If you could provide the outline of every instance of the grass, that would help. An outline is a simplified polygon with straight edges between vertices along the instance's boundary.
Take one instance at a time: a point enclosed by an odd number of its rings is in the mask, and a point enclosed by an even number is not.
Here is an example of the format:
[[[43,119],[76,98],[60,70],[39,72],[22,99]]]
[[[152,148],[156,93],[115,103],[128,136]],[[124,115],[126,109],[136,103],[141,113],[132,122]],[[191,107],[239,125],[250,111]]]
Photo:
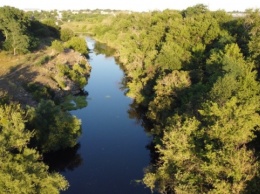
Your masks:
[[[86,34],[88,30],[87,29],[87,25],[83,22],[65,22],[60,26],[63,28],[68,28],[72,30],[74,30],[72,31],[76,34]]]
[[[17,66],[24,60],[24,56],[14,56],[9,53],[2,51],[0,53],[0,76],[7,74],[11,69]]]
[[[31,82],[35,81],[48,85],[48,84],[53,86],[53,85],[48,76],[48,71],[47,69],[43,67],[46,63],[54,57],[51,49],[47,47],[46,48],[38,51],[37,52],[29,53],[22,55],[17,55],[15,56],[5,51],[0,51],[0,88],[6,87],[7,82],[10,81],[15,82],[13,83],[21,84],[21,82]]]
[[[54,52],[52,48],[46,46],[46,47],[36,52],[24,54],[25,55],[17,55],[15,56],[10,53],[4,51],[0,51],[0,101],[4,93],[2,92],[8,92],[8,95],[13,96],[14,100],[19,101],[27,102],[31,102],[31,95],[37,100],[46,96],[50,95],[49,90],[60,92],[60,96],[64,95],[60,89],[60,87],[66,89],[66,83],[62,76],[57,79],[52,79],[59,71],[57,65],[60,63],[68,65],[72,67],[76,63],[81,59],[81,55],[75,52],[58,53]],[[37,84],[42,87],[36,88],[24,87],[31,84]],[[29,89],[35,89],[35,92],[29,91],[25,91]]]

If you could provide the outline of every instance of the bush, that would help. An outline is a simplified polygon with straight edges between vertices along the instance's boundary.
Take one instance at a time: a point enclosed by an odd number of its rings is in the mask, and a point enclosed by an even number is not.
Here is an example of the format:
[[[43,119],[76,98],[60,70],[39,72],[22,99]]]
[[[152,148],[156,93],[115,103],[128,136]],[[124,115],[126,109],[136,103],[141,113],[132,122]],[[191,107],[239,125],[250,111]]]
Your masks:
[[[52,48],[58,52],[63,52],[64,51],[64,47],[61,41],[55,40],[53,42],[52,40],[51,47]]]
[[[59,74],[54,77],[55,80],[58,84],[60,88],[64,90],[66,87],[67,86],[65,81],[63,77],[62,78],[61,74]]]
[[[71,29],[67,28],[63,28],[62,30],[61,28],[61,32],[60,39],[64,42],[65,42],[69,40],[73,37],[74,37],[74,33]]]
[[[71,48],[75,50],[76,51],[80,52],[80,53],[85,55],[89,53],[88,52],[86,42],[84,38],[76,37],[72,37],[67,43],[69,48]]]
[[[68,112],[63,110],[52,101],[48,100],[46,101],[41,101],[35,111],[35,113],[31,123],[33,128],[35,129],[35,136],[34,143],[44,152],[54,151],[66,148],[76,146],[78,137],[81,135],[81,121],[74,116],[73,116]]]
[[[67,86],[66,85],[64,81],[64,76],[66,76],[73,81],[81,88],[82,88],[87,84],[87,80],[85,76],[86,75],[88,71],[85,66],[77,63],[73,65],[72,70],[68,65],[64,64],[57,64],[58,73],[54,78],[58,83],[61,88],[63,89]]]
[[[46,55],[44,56],[42,56],[38,62],[35,64],[38,66],[45,64],[51,59],[50,56]]]
[[[42,99],[52,99],[54,95],[53,91],[51,91],[51,89],[49,87],[40,85],[36,83],[31,82],[27,84],[25,88],[28,92],[32,93],[34,100],[39,101]]]

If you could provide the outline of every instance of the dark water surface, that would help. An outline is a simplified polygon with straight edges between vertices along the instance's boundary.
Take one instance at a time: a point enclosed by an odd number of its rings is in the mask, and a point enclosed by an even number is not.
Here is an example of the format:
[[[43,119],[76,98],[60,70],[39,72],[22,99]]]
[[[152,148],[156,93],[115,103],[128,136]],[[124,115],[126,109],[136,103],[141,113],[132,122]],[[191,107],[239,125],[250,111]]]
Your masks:
[[[82,127],[83,133],[79,141],[79,146],[66,153],[70,156],[67,159],[68,164],[62,168],[61,166],[62,173],[70,183],[70,188],[64,193],[69,194],[147,194],[151,192],[147,189],[142,185],[134,181],[142,178],[144,168],[149,165],[150,160],[149,153],[146,147],[152,139],[145,133],[143,128],[133,119],[129,118],[128,111],[132,100],[124,95],[124,91],[120,90],[120,84],[124,75],[123,72],[116,63],[114,57],[107,57],[104,55],[91,52],[89,61],[92,67],[91,74],[85,89],[89,94],[87,98],[88,106],[82,109],[71,112],[82,120]],[[88,46],[92,51],[95,44],[94,40],[87,38]]]

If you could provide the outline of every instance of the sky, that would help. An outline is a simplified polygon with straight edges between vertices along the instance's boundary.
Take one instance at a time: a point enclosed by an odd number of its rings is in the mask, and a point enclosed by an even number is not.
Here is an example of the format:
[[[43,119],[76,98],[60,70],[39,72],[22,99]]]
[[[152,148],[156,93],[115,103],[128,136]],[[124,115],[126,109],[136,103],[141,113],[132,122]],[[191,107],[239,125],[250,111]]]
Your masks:
[[[202,4],[207,5],[209,9],[213,11],[221,9],[228,11],[243,11],[250,8],[256,9],[256,8],[260,9],[260,0],[0,0],[0,6],[9,5],[21,9],[32,9],[51,10],[55,9],[60,10],[64,10],[95,9],[113,9],[122,10],[145,11],[160,10],[169,9],[173,9],[182,10],[188,7],[193,6],[197,4]]]

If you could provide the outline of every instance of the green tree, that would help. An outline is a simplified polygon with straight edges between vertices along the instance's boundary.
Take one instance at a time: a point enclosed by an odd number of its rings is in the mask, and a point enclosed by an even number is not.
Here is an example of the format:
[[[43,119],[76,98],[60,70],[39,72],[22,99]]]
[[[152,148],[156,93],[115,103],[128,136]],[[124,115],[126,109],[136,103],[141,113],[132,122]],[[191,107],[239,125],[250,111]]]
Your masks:
[[[189,118],[186,115],[169,117],[165,125],[162,143],[157,146],[160,156],[159,168],[148,170],[143,180],[146,185],[153,189],[157,188],[160,193],[171,191],[177,193],[243,193],[246,189],[247,183],[257,176],[258,166],[253,151],[247,148],[247,144],[253,140],[255,136],[254,132],[257,130],[260,122],[260,117],[258,112],[260,107],[260,89],[259,84],[256,80],[256,72],[253,71],[253,65],[245,61],[236,44],[226,45],[224,52],[221,53],[218,59],[219,63],[222,67],[223,75],[219,77],[213,86],[209,94],[208,100],[204,102],[201,108],[197,120],[195,117]]]
[[[87,80],[85,76],[86,75],[88,70],[87,71],[86,66],[78,64],[79,63],[77,63],[73,65],[72,69],[69,73],[70,78],[78,85],[80,89],[83,89],[86,84],[87,84]]]
[[[34,132],[31,132],[25,128],[28,113],[22,110],[19,105],[4,105],[0,107],[0,139],[1,143],[0,148],[0,192],[3,193],[29,193],[27,194],[41,193],[45,194],[50,193],[58,194],[59,192],[68,188],[68,183],[63,176],[57,173],[52,173],[48,172],[48,167],[41,161],[41,157],[38,152],[34,149],[28,147],[27,145],[34,134]]]
[[[247,11],[247,15],[245,19],[245,25],[247,28],[247,29],[249,32],[250,41],[248,43],[249,50],[250,56],[252,59],[256,61],[256,66],[260,72],[260,43],[259,45],[260,39],[260,12],[257,8],[257,10],[249,10]]]
[[[197,4],[197,5],[190,7],[189,7],[183,11],[182,12],[183,16],[186,17],[197,15],[202,14],[206,14],[204,13],[209,12],[209,10],[207,6],[203,4]]]
[[[73,37],[75,36],[73,31],[71,29],[67,28],[62,28],[60,34],[60,39],[64,42],[68,41],[69,40]]]
[[[80,37],[73,37],[67,42],[68,46],[69,47],[82,54],[86,55],[88,52],[85,39]]]
[[[18,53],[23,53],[28,51],[30,44],[29,46],[30,39],[28,35],[27,28],[29,25],[29,21],[27,17],[25,16],[23,12],[18,9],[12,7],[6,6],[0,8],[0,30],[2,30],[5,37],[4,47],[8,50],[12,50],[14,55]]]
[[[252,142],[257,134],[259,137],[259,126],[260,88],[256,76],[254,64],[258,65],[259,20],[259,11],[253,12],[245,17],[235,18],[224,11],[210,12],[205,5],[197,5],[180,12],[167,10],[163,12],[135,13],[130,15],[122,14],[104,19],[91,21],[91,25],[95,26],[93,32],[97,39],[116,49],[115,54],[121,63],[126,75],[127,95],[133,98],[138,107],[143,106],[146,110],[144,118],[152,122],[151,132],[154,136],[154,142],[159,155],[158,162],[147,168],[143,181],[148,187],[161,193],[244,193],[248,192],[257,193],[259,189],[257,183],[254,189],[249,188],[259,179],[259,159],[255,158]]]
[[[12,23],[14,24],[9,24],[10,28],[10,32],[11,31],[9,35],[9,39],[7,41],[6,40],[4,45],[7,50],[9,50],[10,47],[13,51],[14,56],[15,55],[18,53],[24,53],[28,52],[29,46],[30,48],[29,42],[30,40],[28,36],[24,34],[24,33],[19,26],[18,23]]]
[[[51,47],[52,48],[58,52],[63,52],[64,50],[64,46],[62,42],[57,40],[54,40],[53,42],[52,40]]]
[[[55,21],[56,20],[50,17],[49,17],[46,19],[42,20],[42,23],[46,26],[47,26],[48,29],[50,33],[50,36],[57,38],[60,38],[60,27],[57,25],[56,25]]]
[[[200,123],[194,118],[187,119],[182,119],[179,117],[175,117],[168,121],[172,124],[165,128],[166,132],[162,139],[162,144],[156,146],[161,156],[160,159],[161,164],[155,172],[152,168],[146,172],[143,181],[151,190],[156,190],[160,193],[174,192],[177,193],[199,193],[201,181],[203,177],[197,172],[196,172],[201,162],[196,156],[194,143],[195,139],[193,138],[197,131]],[[183,122],[180,120],[184,120]]]
[[[67,111],[63,110],[52,101],[48,100],[46,101],[41,101],[38,106],[35,110],[34,115],[30,123],[32,126],[30,127],[35,129],[35,136],[34,140],[38,147],[44,152],[53,151],[69,147],[75,146],[77,142],[77,138],[81,135],[81,121],[74,116],[73,116]]]
[[[177,107],[177,104],[179,96],[179,92],[189,87],[190,87],[191,83],[190,78],[188,72],[184,71],[178,71],[176,70],[171,73],[165,76],[161,79],[157,79],[157,82],[153,89],[154,89],[155,93],[153,100],[151,100],[148,106],[148,108],[149,112],[147,114],[148,118],[154,120],[161,122],[169,116],[169,114],[172,114],[174,108],[172,107]]]

